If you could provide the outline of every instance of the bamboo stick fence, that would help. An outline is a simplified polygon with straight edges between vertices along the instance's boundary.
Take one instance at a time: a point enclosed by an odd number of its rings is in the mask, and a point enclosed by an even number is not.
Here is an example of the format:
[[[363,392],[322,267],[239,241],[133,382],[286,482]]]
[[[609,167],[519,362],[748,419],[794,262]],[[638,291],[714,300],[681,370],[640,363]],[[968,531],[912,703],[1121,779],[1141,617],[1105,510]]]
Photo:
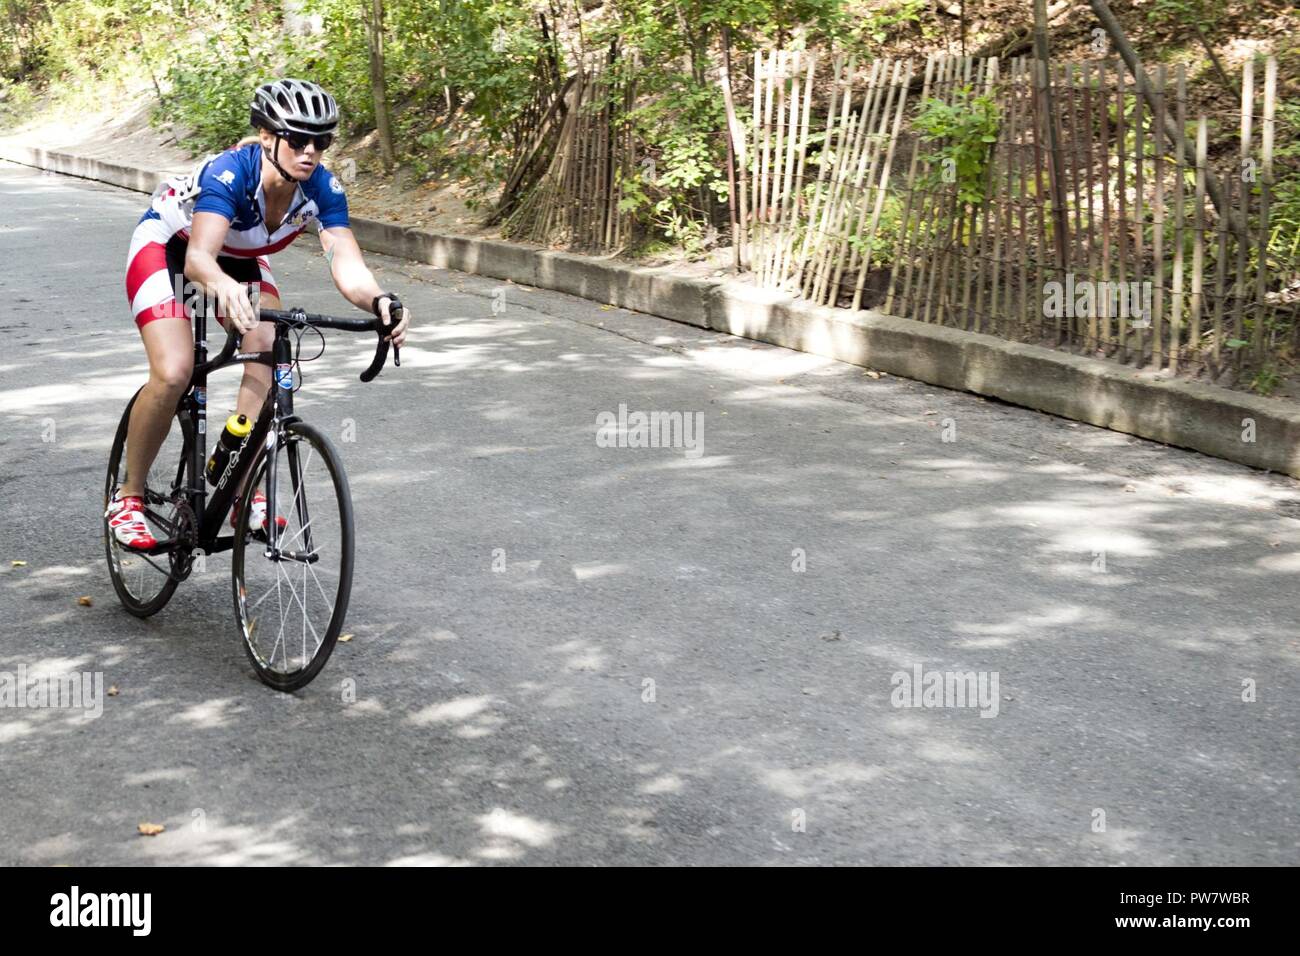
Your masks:
[[[567,91],[574,78],[563,78],[559,53],[554,36],[544,15],[539,15],[539,34],[542,44],[533,68],[533,88],[530,100],[512,121],[508,133],[510,140],[510,169],[500,196],[500,201],[487,221],[492,224],[505,220],[516,210],[521,199],[530,193],[547,168],[547,164],[554,151],[556,137],[563,122]]]
[[[755,53],[746,123],[731,124],[732,154],[749,160],[736,174],[748,188],[732,191],[741,265],[762,286],[789,291],[820,304],[878,308],[892,314],[1106,357],[1144,367],[1221,378],[1300,342],[1300,306],[1278,291],[1300,275],[1295,255],[1269,226],[1277,118],[1277,63],[1265,59],[1261,85],[1253,63],[1245,63],[1240,109],[1229,117],[1189,117],[1185,68],[1158,68],[1153,79],[1154,112],[1119,59],[1044,67],[1040,60],[930,56],[923,66],[920,97],[909,98],[915,71],[909,62],[886,60],[863,64],[805,51]],[[982,200],[974,202],[935,161],[940,151],[910,126],[922,104],[934,101],[957,107],[979,93],[996,101],[1000,129],[984,163]],[[1211,118],[1240,130],[1238,147],[1226,156],[1208,154],[1208,124]],[[1205,183],[1217,172],[1225,204],[1245,227],[1233,228],[1226,211],[1211,203]],[[1062,182],[1054,177],[1046,125],[1055,123]],[[1056,97],[1053,116],[1043,106],[1049,81]]]
[[[563,86],[550,115],[538,132],[539,140],[548,134],[545,123],[557,125],[553,145],[547,152],[547,164],[534,185],[523,194],[504,223],[503,232],[507,236],[550,245],[562,245],[581,251],[602,252],[617,250],[627,243],[631,226],[629,214],[619,209],[624,183],[632,173],[635,147],[626,117],[635,102],[634,82],[620,77],[614,68],[617,51],[611,51],[607,56],[572,75]]]

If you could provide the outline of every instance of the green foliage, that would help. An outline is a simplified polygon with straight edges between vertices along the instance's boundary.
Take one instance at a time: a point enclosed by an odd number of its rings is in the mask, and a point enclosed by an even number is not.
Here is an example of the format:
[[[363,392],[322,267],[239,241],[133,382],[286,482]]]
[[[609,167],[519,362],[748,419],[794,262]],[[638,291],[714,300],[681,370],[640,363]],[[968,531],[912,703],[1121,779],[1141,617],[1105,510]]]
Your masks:
[[[1207,33],[1216,27],[1219,19],[1224,11],[1224,5],[1216,0],[1150,0],[1146,13],[1148,21],[1152,24],[1173,31],[1179,31],[1193,27],[1199,27]]]
[[[13,81],[25,79],[39,68],[43,58],[39,40],[42,29],[48,21],[45,3],[34,0],[0,0],[0,89]]]
[[[643,68],[674,68],[676,58],[692,55],[698,60],[725,27],[731,28],[737,51],[746,52],[758,45],[780,44],[790,50],[825,41],[840,41],[850,35],[852,26],[844,0],[673,0],[609,0],[613,16],[593,37],[589,45],[595,49],[617,32],[626,48],[640,53]]]
[[[90,86],[119,84],[140,71],[150,50],[158,47],[154,18],[171,16],[170,0],[0,0],[0,80],[26,82],[36,89],[55,83],[63,100],[70,100]]]
[[[622,55],[618,64],[625,80],[635,73],[638,106],[630,118],[637,140],[653,164],[640,166],[624,185],[623,210],[633,212],[643,230],[674,241],[693,253],[706,249],[725,227],[725,202],[727,197],[725,111],[715,73],[723,28],[731,30],[734,70],[743,74],[747,55],[757,45],[781,44],[789,50],[830,42],[842,44],[852,36],[845,0],[676,0],[611,0],[605,5],[612,15],[587,37],[588,49],[601,49],[617,38]]]
[[[1268,362],[1253,375],[1250,385],[1251,389],[1261,395],[1267,396],[1276,388],[1280,380],[1280,376],[1276,367],[1272,362]]]
[[[38,31],[43,69],[48,75],[78,78],[83,78],[101,65],[112,61],[116,36],[130,21],[129,9],[118,9],[121,5],[99,0],[66,0],[58,4],[51,4],[46,11],[46,19]]]
[[[356,134],[372,126],[375,120],[370,92],[368,50],[366,28],[358,0],[305,0],[302,9],[303,15],[320,15],[323,21],[323,31],[320,35],[295,38],[289,59],[291,68],[296,74],[320,83],[329,90],[339,104],[341,127],[345,133]]]
[[[276,75],[275,65],[285,60],[280,33],[275,29],[260,27],[246,15],[248,0],[234,0],[234,4],[218,7],[215,3],[204,15],[206,29],[193,31],[178,37],[176,43],[181,55],[170,58],[170,66],[163,75],[164,94],[155,112],[156,119],[173,121],[183,125],[189,134],[187,144],[197,151],[223,150],[250,131],[248,109],[254,87]]]
[[[899,0],[899,2],[876,7],[867,11],[857,24],[852,28],[851,35],[858,45],[865,47],[870,43],[879,44],[908,29],[917,28],[926,39],[933,32],[922,27],[925,22],[923,15],[929,8],[928,0]]]
[[[1283,135],[1281,144],[1274,152],[1275,182],[1272,192],[1269,251],[1289,267],[1287,271],[1294,273],[1300,271],[1300,101],[1282,101],[1278,106],[1277,121]]]
[[[172,118],[183,124],[188,132],[187,145],[200,152],[225,149],[249,131],[248,111],[251,89],[249,81],[249,64],[241,58],[231,61],[219,55],[211,55],[171,70],[168,75],[171,87],[156,111],[156,118]]]
[[[34,96],[29,84],[12,81],[0,76],[0,118],[12,121],[24,119],[34,100]]]
[[[904,39],[934,40],[936,21],[931,0],[624,0],[556,4],[549,0],[385,0],[386,76],[398,162],[418,180],[453,179],[472,185],[471,204],[486,202],[501,184],[512,156],[521,110],[537,91],[537,62],[544,49],[538,14],[564,34],[553,51],[561,74],[617,45],[614,95],[635,77],[636,108],[624,119],[650,165],[638,165],[623,184],[623,209],[635,214],[638,241],[668,239],[699,252],[727,229],[726,124],[718,78],[724,29],[730,33],[733,72],[741,99],[745,98],[747,65],[754,48],[829,49],[864,58],[880,55],[880,45]],[[0,116],[10,123],[46,88],[59,93],[63,107],[80,95],[89,106],[104,102],[103,82],[151,77],[162,94],[155,116],[176,123],[196,150],[220,149],[247,132],[247,103],[256,84],[278,74],[319,80],[339,98],[345,135],[366,135],[374,126],[366,23],[368,6],[360,0],[304,0],[303,14],[320,16],[324,28],[312,36],[285,36],[282,5],[259,0],[0,0]],[[926,142],[930,175],[940,182],[948,171],[962,201],[979,202],[999,120],[994,103],[967,90],[950,106],[925,102],[916,127]],[[1283,98],[1279,104],[1269,259],[1285,270],[1300,254],[1300,106]],[[1132,15],[1171,32],[1213,26],[1227,8],[1213,0],[1146,0]],[[874,242],[873,260],[890,253],[899,228],[899,212],[891,195]],[[1283,93],[1290,92],[1300,47],[1278,40]],[[911,229],[952,235],[951,224],[929,218]],[[1212,133],[1212,148],[1232,135],[1227,126]]]
[[[892,265],[902,230],[902,217],[904,210],[903,198],[897,192],[888,192],[885,197],[873,239],[870,245],[871,262],[874,268]],[[852,235],[849,241],[862,255],[867,252],[866,236]],[[869,215],[863,225],[864,232],[871,228]]]
[[[932,147],[923,157],[931,168],[930,172],[938,183],[956,183],[959,199],[964,202],[977,203],[983,199],[985,173],[1000,126],[999,108],[995,100],[989,96],[973,94],[970,86],[957,90],[951,105],[936,99],[925,100],[914,124],[922,139]]]
[[[442,173],[475,183],[482,193],[492,192],[504,176],[516,117],[534,94],[537,60],[544,44],[531,6],[503,0],[403,0],[386,4],[384,55],[395,145],[400,162],[412,168],[421,179]],[[360,132],[374,125],[366,26],[357,13],[356,0],[308,0],[305,11],[322,15],[325,29],[314,48],[300,53],[290,60],[335,93],[348,132]]]
[[[645,159],[625,184],[621,210],[632,212],[643,224],[691,251],[700,252],[708,243],[711,206],[726,199],[725,146],[719,131],[725,128],[725,114],[715,85],[699,86],[689,75],[677,74],[663,84],[664,88],[631,112],[628,118],[639,141],[645,145]]]

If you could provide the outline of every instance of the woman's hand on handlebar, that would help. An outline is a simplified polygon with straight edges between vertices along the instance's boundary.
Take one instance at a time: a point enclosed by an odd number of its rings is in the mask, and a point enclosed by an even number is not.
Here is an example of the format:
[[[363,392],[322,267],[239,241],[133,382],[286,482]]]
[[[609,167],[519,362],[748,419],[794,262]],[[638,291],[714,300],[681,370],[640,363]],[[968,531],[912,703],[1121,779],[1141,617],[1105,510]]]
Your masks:
[[[259,320],[256,310],[250,301],[247,287],[242,283],[227,276],[219,284],[216,290],[216,300],[221,313],[240,335],[246,334],[256,327]]]
[[[405,334],[411,320],[411,310],[392,295],[383,295],[378,298],[379,317],[386,326],[391,324],[393,318],[390,311],[395,301],[400,308],[397,322],[392,332],[385,336],[395,346],[399,347],[404,344]]]

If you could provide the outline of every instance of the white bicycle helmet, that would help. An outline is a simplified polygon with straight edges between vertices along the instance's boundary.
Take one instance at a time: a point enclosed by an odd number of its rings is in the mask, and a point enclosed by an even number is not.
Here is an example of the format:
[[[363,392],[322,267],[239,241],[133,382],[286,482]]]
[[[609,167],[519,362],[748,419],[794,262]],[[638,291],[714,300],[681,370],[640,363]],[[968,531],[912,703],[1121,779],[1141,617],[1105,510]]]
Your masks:
[[[307,134],[333,134],[338,126],[339,114],[336,100],[316,83],[292,78],[285,78],[260,86],[255,93],[250,111],[250,121],[253,126],[276,132],[297,132]]]

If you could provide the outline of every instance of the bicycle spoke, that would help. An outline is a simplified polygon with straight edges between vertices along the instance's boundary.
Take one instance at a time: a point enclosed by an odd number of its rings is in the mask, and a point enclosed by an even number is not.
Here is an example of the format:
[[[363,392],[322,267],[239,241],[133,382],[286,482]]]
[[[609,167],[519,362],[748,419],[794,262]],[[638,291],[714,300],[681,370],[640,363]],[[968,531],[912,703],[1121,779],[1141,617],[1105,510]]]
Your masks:
[[[280,609],[280,622],[275,643],[272,647],[269,662],[273,667],[274,663],[276,649],[279,647],[283,639],[283,634],[287,611],[283,603],[280,599],[280,584],[279,577],[277,574],[277,599]]]
[[[170,575],[170,570],[165,570],[158,565],[147,555],[137,553],[136,556],[146,563],[153,567],[159,573],[165,575]]]
[[[290,550],[290,546],[309,529],[311,523],[310,521],[301,528],[289,540],[281,539],[281,550]]]
[[[303,617],[302,640],[302,659],[305,663],[311,659],[307,654],[307,631],[309,620],[308,615],[304,612]],[[303,585],[304,599],[306,594],[306,588],[305,571],[304,573]],[[321,642],[318,639],[316,648],[313,648],[313,655],[319,647]],[[313,628],[313,637],[317,636]]]
[[[252,611],[259,607],[263,601],[273,593],[278,593],[269,589],[263,593],[262,597],[252,604],[248,606],[247,610]]]
[[[326,592],[317,575],[315,570],[310,564],[304,563],[304,568],[310,571],[317,585],[318,590],[320,590],[323,599],[327,604],[332,615],[334,605],[334,600]]]
[[[282,562],[276,562],[277,570],[282,577],[284,583],[288,588],[292,598],[302,612],[304,637],[304,660],[306,656],[305,633],[309,627],[312,631],[313,635],[317,640],[317,648],[322,642],[310,620],[303,597],[299,595],[287,571],[283,571]],[[281,629],[283,633],[284,622],[282,619]]]
[[[307,462],[300,465],[295,476],[295,492],[294,497],[289,506],[291,511],[295,515],[300,515],[303,491],[306,483],[305,476],[315,449],[309,450]],[[295,538],[305,533],[310,524],[310,519],[300,529]]]

